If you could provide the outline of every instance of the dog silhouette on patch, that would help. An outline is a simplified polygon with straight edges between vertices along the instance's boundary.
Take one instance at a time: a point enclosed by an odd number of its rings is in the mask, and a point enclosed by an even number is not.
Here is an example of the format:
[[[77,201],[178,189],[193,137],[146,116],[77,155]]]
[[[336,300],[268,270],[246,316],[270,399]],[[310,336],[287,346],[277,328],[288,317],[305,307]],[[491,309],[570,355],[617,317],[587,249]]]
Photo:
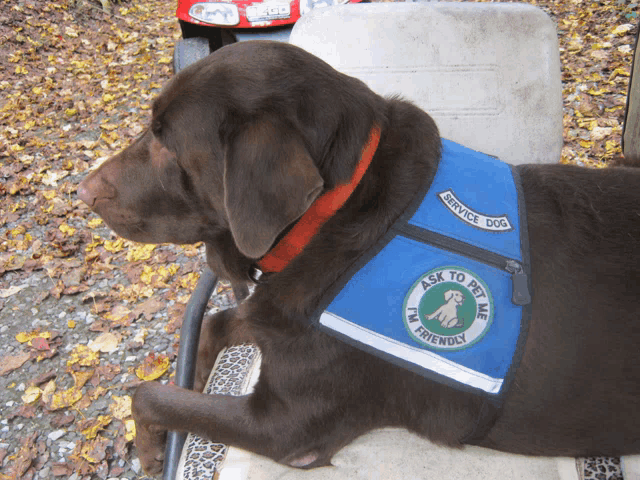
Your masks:
[[[438,320],[440,324],[444,329],[464,327],[464,319],[458,318],[457,309],[465,302],[465,297],[462,292],[455,290],[449,290],[444,293],[445,303],[430,315],[425,315],[427,320]]]

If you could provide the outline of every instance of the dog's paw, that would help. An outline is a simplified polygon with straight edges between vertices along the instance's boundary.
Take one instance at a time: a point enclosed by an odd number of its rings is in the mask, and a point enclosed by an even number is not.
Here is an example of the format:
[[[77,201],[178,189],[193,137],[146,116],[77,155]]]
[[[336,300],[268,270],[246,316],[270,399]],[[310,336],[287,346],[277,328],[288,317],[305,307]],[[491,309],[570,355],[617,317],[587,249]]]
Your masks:
[[[163,470],[165,445],[166,441],[166,430],[161,430],[152,426],[143,426],[136,423],[136,433],[135,444],[139,460],[143,469],[147,475],[152,476],[161,474]]]

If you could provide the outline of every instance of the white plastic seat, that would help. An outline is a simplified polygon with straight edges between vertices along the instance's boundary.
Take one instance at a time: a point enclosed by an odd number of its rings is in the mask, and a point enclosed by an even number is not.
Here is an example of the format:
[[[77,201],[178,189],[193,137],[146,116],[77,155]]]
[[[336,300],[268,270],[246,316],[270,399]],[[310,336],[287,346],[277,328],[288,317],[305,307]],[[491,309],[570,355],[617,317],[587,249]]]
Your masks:
[[[321,58],[341,72],[361,79],[378,93],[385,95],[398,94],[414,102],[435,118],[442,136],[474,149],[496,156],[509,163],[556,163],[560,160],[562,144],[562,96],[559,52],[555,24],[542,10],[527,4],[430,2],[426,3],[393,3],[353,4],[314,10],[295,24],[289,41]]]

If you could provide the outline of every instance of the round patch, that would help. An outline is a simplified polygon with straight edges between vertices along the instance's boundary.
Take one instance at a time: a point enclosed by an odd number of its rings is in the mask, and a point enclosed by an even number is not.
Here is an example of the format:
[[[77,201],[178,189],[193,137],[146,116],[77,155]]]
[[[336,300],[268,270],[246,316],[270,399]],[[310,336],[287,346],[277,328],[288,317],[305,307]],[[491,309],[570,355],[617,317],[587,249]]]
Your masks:
[[[488,331],[493,319],[493,299],[487,284],[475,273],[465,268],[454,266],[446,266],[431,270],[418,279],[405,297],[403,308],[403,320],[412,339],[422,346],[435,350],[455,351],[467,348],[481,339]]]

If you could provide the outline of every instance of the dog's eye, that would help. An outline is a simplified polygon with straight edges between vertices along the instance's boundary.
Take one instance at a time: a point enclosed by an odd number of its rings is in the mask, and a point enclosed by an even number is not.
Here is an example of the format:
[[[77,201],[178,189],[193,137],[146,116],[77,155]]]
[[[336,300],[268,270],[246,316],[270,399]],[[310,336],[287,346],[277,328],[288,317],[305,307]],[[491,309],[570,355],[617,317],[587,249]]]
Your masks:
[[[151,129],[154,136],[159,137],[161,136],[162,130],[162,123],[159,119],[155,119],[152,123]]]

